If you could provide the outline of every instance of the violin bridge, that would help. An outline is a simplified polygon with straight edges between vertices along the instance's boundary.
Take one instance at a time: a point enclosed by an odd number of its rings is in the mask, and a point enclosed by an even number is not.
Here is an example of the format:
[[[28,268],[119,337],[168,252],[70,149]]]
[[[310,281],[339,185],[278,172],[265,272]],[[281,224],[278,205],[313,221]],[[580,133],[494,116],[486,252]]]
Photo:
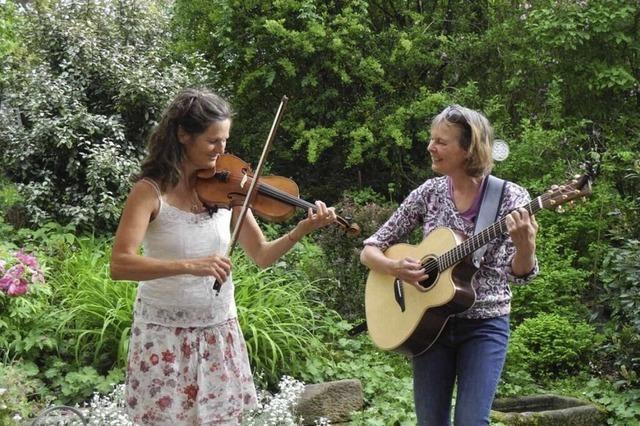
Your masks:
[[[244,188],[245,185],[248,179],[247,175],[245,174],[244,174],[242,179],[240,183],[240,187],[243,188]]]

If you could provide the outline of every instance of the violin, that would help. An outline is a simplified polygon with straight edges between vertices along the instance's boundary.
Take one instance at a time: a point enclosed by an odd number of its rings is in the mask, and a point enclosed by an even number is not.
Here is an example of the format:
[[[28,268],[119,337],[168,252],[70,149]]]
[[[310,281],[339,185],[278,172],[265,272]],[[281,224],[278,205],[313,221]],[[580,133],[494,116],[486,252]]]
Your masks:
[[[224,154],[219,156],[214,169],[199,171],[197,175],[196,192],[200,201],[210,212],[220,208],[230,209],[238,206],[242,206],[253,179],[253,173],[249,164],[232,154]],[[251,209],[256,215],[268,221],[277,222],[285,221],[294,215],[296,208],[317,210],[315,205],[299,198],[299,188],[293,180],[282,176],[261,176],[257,182],[253,197],[249,201]],[[355,223],[350,223],[347,219],[337,216],[337,224],[342,227],[348,236],[358,236],[361,228]]]

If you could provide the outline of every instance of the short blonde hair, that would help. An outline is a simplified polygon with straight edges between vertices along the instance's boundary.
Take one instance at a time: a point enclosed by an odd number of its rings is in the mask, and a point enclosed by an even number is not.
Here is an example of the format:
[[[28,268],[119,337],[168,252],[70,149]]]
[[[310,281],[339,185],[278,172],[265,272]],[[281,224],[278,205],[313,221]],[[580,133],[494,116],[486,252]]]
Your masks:
[[[447,107],[432,120],[431,129],[442,124],[458,126],[461,130],[461,138],[459,142],[461,146],[467,153],[467,160],[465,164],[465,172],[470,176],[477,177],[490,174],[493,167],[492,146],[493,148],[493,130],[487,118],[480,112],[455,104]]]

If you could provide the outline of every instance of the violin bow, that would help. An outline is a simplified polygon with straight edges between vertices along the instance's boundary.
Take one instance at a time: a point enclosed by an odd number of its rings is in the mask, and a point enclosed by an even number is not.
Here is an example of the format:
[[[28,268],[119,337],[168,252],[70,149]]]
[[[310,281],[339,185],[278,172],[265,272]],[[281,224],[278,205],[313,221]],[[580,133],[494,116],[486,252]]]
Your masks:
[[[230,258],[238,239],[240,231],[245,219],[249,208],[250,200],[252,199],[257,186],[258,179],[262,172],[263,167],[272,144],[278,127],[288,100],[285,94],[282,98],[275,117],[266,142],[263,149],[260,159],[253,174],[253,178],[244,201],[236,224],[233,231],[231,241],[227,249],[226,257]],[[222,284],[216,279],[213,288],[218,296]]]

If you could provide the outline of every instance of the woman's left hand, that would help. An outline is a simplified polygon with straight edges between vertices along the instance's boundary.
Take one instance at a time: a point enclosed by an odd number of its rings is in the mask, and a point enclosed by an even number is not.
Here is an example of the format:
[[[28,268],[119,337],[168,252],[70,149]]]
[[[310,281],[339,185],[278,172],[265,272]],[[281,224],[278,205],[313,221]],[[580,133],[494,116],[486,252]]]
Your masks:
[[[539,226],[534,216],[529,214],[524,208],[519,208],[508,214],[505,221],[507,229],[516,248],[516,250],[527,253],[535,253],[535,241]]]
[[[301,230],[305,235],[315,230],[335,222],[337,218],[334,207],[327,207],[325,203],[321,201],[315,201],[316,209],[315,213],[310,207],[308,210],[308,217],[299,222],[297,228]],[[298,239],[302,237],[302,235],[298,235]]]

